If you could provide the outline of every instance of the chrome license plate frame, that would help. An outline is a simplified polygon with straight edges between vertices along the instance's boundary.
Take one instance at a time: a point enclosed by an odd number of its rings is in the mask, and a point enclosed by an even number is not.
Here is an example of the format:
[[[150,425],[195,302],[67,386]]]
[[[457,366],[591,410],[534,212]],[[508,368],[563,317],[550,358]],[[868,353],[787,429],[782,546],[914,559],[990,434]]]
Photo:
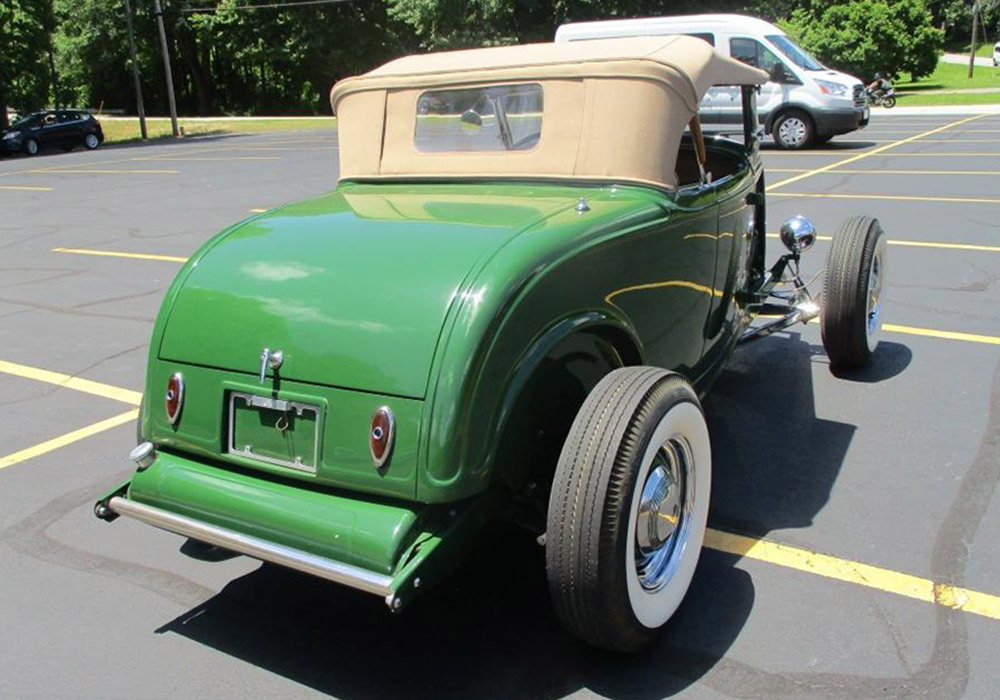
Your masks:
[[[303,402],[276,398],[240,391],[230,391],[228,399],[228,439],[227,450],[230,454],[257,462],[280,466],[316,475],[319,458],[321,439],[322,411],[320,405]],[[252,443],[238,446],[236,430],[238,408],[242,410],[272,411],[286,414],[290,412],[299,417],[303,417],[307,412],[313,414],[313,432],[311,455],[292,455],[293,459],[283,459],[276,456],[254,452]]]

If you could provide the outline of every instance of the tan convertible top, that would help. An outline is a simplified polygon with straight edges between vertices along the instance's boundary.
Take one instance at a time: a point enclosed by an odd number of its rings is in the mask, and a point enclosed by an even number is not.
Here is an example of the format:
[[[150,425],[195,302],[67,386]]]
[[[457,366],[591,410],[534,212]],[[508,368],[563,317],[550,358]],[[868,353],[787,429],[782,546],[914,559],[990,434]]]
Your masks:
[[[701,39],[684,36],[659,36],[523,45],[407,56],[388,63],[364,75],[340,81],[331,91],[331,104],[339,119],[341,178],[539,177],[630,180],[665,186],[675,185],[674,167],[681,136],[707,89],[714,85],[763,84],[768,74],[722,55]],[[528,150],[460,152],[421,151],[415,143],[419,97],[429,89],[448,89],[529,83],[540,86],[543,98],[538,143]]]

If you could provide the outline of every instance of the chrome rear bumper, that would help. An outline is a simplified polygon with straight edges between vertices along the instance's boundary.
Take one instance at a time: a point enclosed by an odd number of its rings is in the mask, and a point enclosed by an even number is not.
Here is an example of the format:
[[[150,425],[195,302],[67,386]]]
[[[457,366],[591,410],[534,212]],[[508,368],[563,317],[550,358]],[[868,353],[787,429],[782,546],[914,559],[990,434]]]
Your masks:
[[[114,496],[107,501],[107,508],[114,513],[136,519],[155,527],[271,563],[276,564],[383,597],[392,608],[394,595],[391,585],[393,579],[389,576],[369,571],[353,565],[341,563],[296,549],[263,540],[130,500],[121,496]]]

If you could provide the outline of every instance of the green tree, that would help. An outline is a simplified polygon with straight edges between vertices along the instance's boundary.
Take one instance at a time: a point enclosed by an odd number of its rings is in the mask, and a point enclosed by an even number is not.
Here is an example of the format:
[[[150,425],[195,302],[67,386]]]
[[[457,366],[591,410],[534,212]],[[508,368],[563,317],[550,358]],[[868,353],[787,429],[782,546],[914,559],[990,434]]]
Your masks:
[[[878,71],[894,77],[905,71],[915,78],[931,74],[935,70],[944,40],[943,31],[934,27],[925,0],[853,0],[846,2],[819,0],[811,3],[809,7],[794,10],[788,20],[781,23],[784,29],[825,63],[849,73],[868,78]]]
[[[50,0],[3,0],[0,4],[0,128],[8,127],[7,106],[23,111],[39,108],[48,101],[52,75],[49,67],[50,37],[54,22]]]
[[[526,0],[387,0],[389,17],[412,31],[421,48],[431,50],[452,49],[503,44],[551,41],[558,26],[563,22],[668,15],[705,11],[704,3],[694,0],[544,0],[537,2]],[[718,12],[735,10],[747,4],[738,0],[714,0],[710,11]]]

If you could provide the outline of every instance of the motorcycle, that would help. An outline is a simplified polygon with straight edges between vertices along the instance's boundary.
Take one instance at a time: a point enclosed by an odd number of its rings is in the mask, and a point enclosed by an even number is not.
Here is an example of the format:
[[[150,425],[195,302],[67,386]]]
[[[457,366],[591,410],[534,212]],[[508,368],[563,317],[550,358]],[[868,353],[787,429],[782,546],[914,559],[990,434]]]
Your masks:
[[[868,102],[872,105],[880,107],[891,108],[896,105],[895,88],[890,86],[887,90],[878,90],[874,91],[870,89],[866,89]]]

